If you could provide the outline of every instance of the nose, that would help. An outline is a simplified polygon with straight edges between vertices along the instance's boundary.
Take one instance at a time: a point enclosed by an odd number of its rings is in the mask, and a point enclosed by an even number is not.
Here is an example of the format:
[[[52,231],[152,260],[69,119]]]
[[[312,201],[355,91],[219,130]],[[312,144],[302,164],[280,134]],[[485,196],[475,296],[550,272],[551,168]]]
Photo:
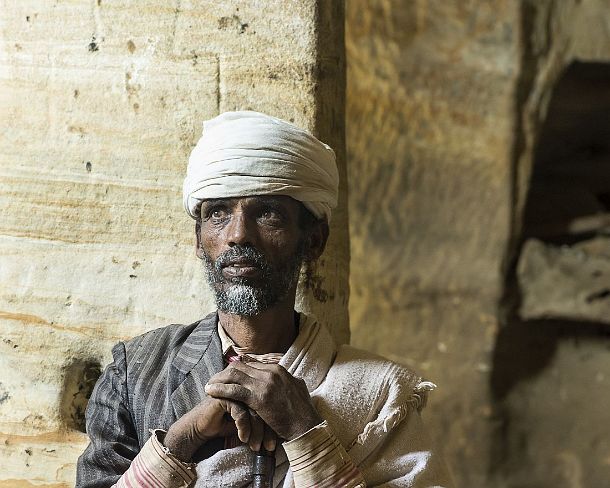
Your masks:
[[[252,226],[244,212],[236,211],[232,216],[229,223],[226,228],[228,245],[231,247],[235,245],[254,245],[254,236]]]

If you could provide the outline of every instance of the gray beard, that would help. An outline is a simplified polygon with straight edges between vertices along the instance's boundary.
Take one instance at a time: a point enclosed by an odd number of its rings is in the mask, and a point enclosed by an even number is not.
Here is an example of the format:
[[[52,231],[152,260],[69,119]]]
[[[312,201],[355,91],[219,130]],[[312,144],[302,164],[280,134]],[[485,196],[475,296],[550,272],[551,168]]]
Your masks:
[[[222,253],[215,262],[207,253],[203,252],[203,261],[207,280],[215,295],[216,304],[218,309],[226,313],[251,317],[262,313],[285,298],[296,287],[303,258],[303,247],[301,243],[292,257],[285,261],[275,266],[269,263],[261,252],[252,247],[237,245]],[[235,258],[245,258],[256,264],[261,270],[261,277],[257,284],[246,278],[237,278],[227,279],[222,273],[223,265]]]

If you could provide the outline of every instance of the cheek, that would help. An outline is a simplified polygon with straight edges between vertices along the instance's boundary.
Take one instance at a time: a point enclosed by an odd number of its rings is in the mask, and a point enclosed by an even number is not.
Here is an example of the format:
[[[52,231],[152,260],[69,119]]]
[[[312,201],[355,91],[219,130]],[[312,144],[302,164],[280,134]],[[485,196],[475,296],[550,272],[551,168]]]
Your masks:
[[[299,235],[293,232],[289,232],[285,230],[276,230],[274,231],[266,232],[262,239],[268,247],[277,249],[281,253],[289,253],[295,249],[299,240]]]
[[[217,233],[213,232],[206,232],[201,235],[200,240],[201,248],[206,254],[215,259],[216,255],[218,254],[219,244],[220,240],[218,238]]]
[[[294,235],[294,233],[280,232],[276,232],[271,235],[266,236],[264,240],[265,246],[262,250],[271,262],[283,262],[295,255],[299,249],[301,235]]]

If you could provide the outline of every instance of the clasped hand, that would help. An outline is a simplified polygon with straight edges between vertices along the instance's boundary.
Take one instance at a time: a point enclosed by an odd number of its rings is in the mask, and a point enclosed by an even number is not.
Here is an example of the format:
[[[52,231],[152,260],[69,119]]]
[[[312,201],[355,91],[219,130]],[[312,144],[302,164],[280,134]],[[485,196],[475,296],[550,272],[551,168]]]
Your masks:
[[[206,393],[214,398],[234,401],[245,405],[257,416],[281,439],[292,440],[322,421],[320,417],[313,406],[305,382],[292,376],[287,370],[280,365],[238,361],[232,363],[225,369],[211,378],[205,388]]]
[[[226,436],[236,433],[241,441],[249,444],[252,450],[258,451],[262,445],[268,450],[274,450],[277,437],[291,441],[322,421],[312,403],[305,382],[292,376],[286,369],[279,365],[237,361],[232,363],[222,371],[211,377],[204,390],[209,396],[170,427],[165,440],[166,446],[179,457],[185,460],[189,459],[197,448],[212,438]]]

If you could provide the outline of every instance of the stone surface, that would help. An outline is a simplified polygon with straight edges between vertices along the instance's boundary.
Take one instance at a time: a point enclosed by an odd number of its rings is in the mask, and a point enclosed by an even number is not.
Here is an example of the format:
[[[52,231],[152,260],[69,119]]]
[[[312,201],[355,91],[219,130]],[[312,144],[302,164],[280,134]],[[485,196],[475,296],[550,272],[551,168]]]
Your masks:
[[[562,488],[606,487],[610,478],[610,417],[608,409],[610,337],[605,326],[559,321],[547,322],[537,321],[515,326],[513,346],[508,352],[504,368],[513,377],[523,374],[507,392],[494,415],[500,423],[494,445],[495,472],[488,485],[499,488],[545,487]],[[523,371],[523,363],[539,362],[533,369]]]
[[[554,246],[532,239],[526,242],[520,255],[517,273],[521,298],[520,316],[522,320],[550,319],[605,323],[610,323],[610,238],[599,237],[594,239],[580,242],[572,246]]]
[[[610,69],[610,13],[607,2],[533,2],[527,5],[532,19],[527,31],[537,33],[524,51],[526,72],[522,124],[523,137],[515,170],[515,229],[524,233],[516,236],[515,243],[526,237],[548,240],[549,246],[543,251],[540,244],[526,243],[515,276],[508,274],[506,296],[521,304],[522,318],[510,315],[496,342],[491,384],[496,407],[494,414],[497,423],[491,464],[492,484],[499,487],[518,488],[525,486],[575,488],[607,485],[610,448],[604,440],[607,436],[609,394],[603,378],[610,365],[607,352],[610,345],[607,320],[599,310],[606,300],[604,282],[607,271],[607,222],[610,163],[610,126],[608,120]],[[542,278],[547,280],[546,291],[540,286]],[[533,277],[534,262],[539,276]]]
[[[181,209],[181,184],[188,154],[200,134],[202,121],[228,109],[259,109],[309,128],[337,149],[341,173],[345,173],[343,141],[344,52],[342,34],[343,6],[313,1],[282,1],[263,6],[250,2],[138,1],[2,1],[0,9],[0,232],[0,486],[72,486],[76,459],[87,441],[82,429],[82,410],[95,373],[110,360],[110,347],[117,341],[172,322],[190,323],[214,307],[193,249],[193,223]],[[343,342],[347,337],[347,279],[349,255],[345,206],[346,185],[343,177],[340,208],[333,217],[333,236],[323,260],[301,289],[300,307],[317,313]]]
[[[201,119],[235,108],[261,109],[310,128],[334,147],[343,163],[343,85],[342,2],[240,2],[74,0],[45,2],[0,0],[0,245],[0,487],[72,485],[75,460],[86,442],[78,421],[92,377],[108,359],[112,343],[171,321],[190,321],[213,307],[192,251],[192,224],[180,208],[180,184],[186,156],[199,135]],[[607,387],[607,331],[578,323],[507,323],[499,305],[511,279],[510,264],[518,248],[536,151],[555,86],[571,61],[610,63],[609,7],[606,0],[468,0],[348,0],[347,5],[349,198],[353,343],[412,365],[438,384],[425,415],[461,487],[602,487],[608,478]],[[345,177],[329,250],[319,268],[304,281],[300,303],[334,325],[337,337],[346,339],[348,247]]]
[[[348,65],[347,104],[347,134],[351,252],[350,283],[350,316],[353,342],[402,362],[410,362],[440,386],[430,399],[426,415],[436,441],[442,445],[458,486],[477,487],[499,486],[492,474],[501,464],[494,454],[503,441],[496,434],[506,426],[489,383],[498,360],[494,350],[506,325],[503,298],[511,275],[511,264],[520,241],[522,221],[536,146],[554,85],[571,61],[610,61],[609,5],[604,0],[578,1],[445,1],[351,0],[347,2],[346,44]],[[513,403],[508,410],[524,417],[529,413]],[[547,405],[543,401],[533,415],[540,415]],[[505,481],[510,481],[510,471],[504,471]]]
[[[494,341],[499,326],[496,306],[502,287],[502,268],[510,227],[510,179],[513,139],[515,83],[519,73],[519,10],[517,2],[351,1],[347,3],[347,46],[348,71],[347,132],[350,226],[352,250],[350,315],[353,343],[410,364],[439,385],[424,415],[460,486],[485,487],[491,439],[492,407],[488,387]]]

